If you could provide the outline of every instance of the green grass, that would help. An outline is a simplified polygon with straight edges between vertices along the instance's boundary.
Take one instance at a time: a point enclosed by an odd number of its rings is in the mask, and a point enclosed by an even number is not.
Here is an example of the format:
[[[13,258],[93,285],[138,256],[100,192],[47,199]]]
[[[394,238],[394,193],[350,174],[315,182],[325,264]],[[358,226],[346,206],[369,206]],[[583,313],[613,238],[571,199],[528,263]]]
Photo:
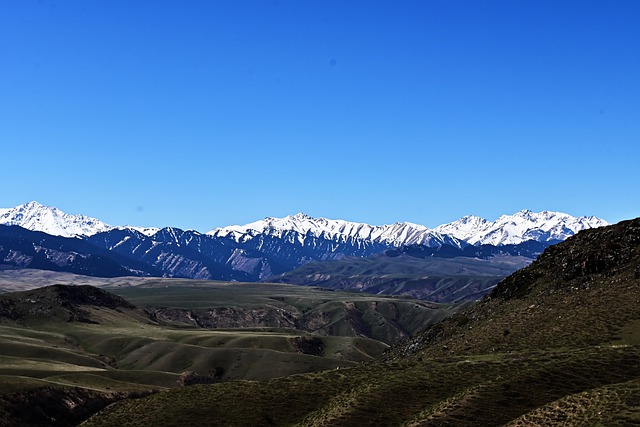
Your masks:
[[[393,363],[275,379],[266,381],[228,383],[210,386],[198,386],[161,393],[138,401],[123,402],[89,420],[88,426],[112,425],[125,422],[129,425],[180,425],[185,422],[199,423],[205,420],[212,425],[305,425],[309,426],[342,425],[499,425],[518,419],[566,396],[624,384],[632,391],[637,389],[637,380],[640,369],[640,351],[637,347],[609,348],[562,351],[551,355],[544,352],[495,355],[490,358],[453,358],[420,362]],[[630,413],[626,417],[637,420],[638,413]]]
[[[352,361],[370,361],[388,346],[377,341],[350,337],[318,337],[321,341],[326,342],[322,357],[300,354],[294,342],[295,338],[306,334],[287,332],[265,332],[237,330],[233,331],[177,330],[155,325],[122,322],[119,326],[75,324],[57,324],[41,327],[50,329],[55,337],[64,332],[70,348],[57,348],[43,342],[26,344],[13,340],[0,347],[0,372],[20,367],[20,358],[24,358],[24,370],[38,364],[50,366],[51,370],[85,370],[108,369],[146,370],[178,373],[189,370],[206,375],[214,367],[222,367],[229,378],[253,379],[353,365]],[[264,369],[272,365],[281,365],[272,369]]]
[[[266,306],[298,316],[298,326],[307,330],[272,327],[218,328],[214,329],[171,327],[149,318],[143,311],[127,308],[82,307],[83,316],[95,323],[65,321],[75,308],[56,306],[56,297],[50,291],[42,298],[36,293],[18,294],[19,320],[4,319],[0,325],[0,382],[4,381],[9,389],[20,389],[19,384],[24,383],[25,388],[54,385],[79,387],[101,391],[122,391],[175,388],[182,372],[191,371],[201,375],[222,372],[222,380],[261,380],[288,375],[351,367],[359,363],[372,361],[389,347],[384,342],[406,335],[426,319],[434,321],[450,312],[450,307],[405,299],[345,293],[285,285],[267,285],[169,280],[165,282],[154,279],[132,287],[118,288],[119,294],[150,310],[155,304],[183,309],[208,309],[232,306],[242,315]],[[310,348],[304,344],[305,339],[315,343]],[[31,311],[39,314],[33,317],[23,314]],[[173,285],[158,287],[159,282]]]
[[[438,304],[399,297],[394,297],[348,292],[339,292],[307,287],[277,284],[238,283],[173,280],[159,283],[157,279],[140,286],[109,289],[138,306],[152,310],[162,306],[168,309],[155,311],[158,319],[178,327],[201,325],[211,328],[240,328],[249,324],[266,328],[301,330],[318,335],[329,336],[348,336],[367,337],[389,344],[396,343],[432,323],[439,321],[461,308],[464,304]],[[157,285],[166,282],[165,286]]]
[[[121,375],[122,379],[117,379],[95,373],[81,373],[57,375],[46,377],[45,380],[57,384],[103,391],[111,391],[124,392],[145,390],[156,390],[163,388],[175,387],[178,379],[177,376],[166,377],[166,373],[156,372],[150,375],[144,377],[137,375],[131,375],[129,380],[125,380],[126,375]],[[160,386],[159,383],[166,383],[164,387]],[[145,384],[146,379],[150,384]]]
[[[302,375],[321,371],[345,373],[363,362],[371,362],[388,348],[388,344],[411,334],[427,323],[436,321],[450,314],[456,307],[402,298],[339,292],[298,286],[207,282],[177,280],[140,282],[136,287],[118,287],[117,293],[149,311],[158,306],[171,307],[192,315],[203,316],[217,309],[224,315],[234,317],[231,321],[248,327],[193,328],[178,320],[179,327],[173,327],[148,317],[144,311],[128,308],[81,307],[81,316],[94,323],[70,321],[79,311],[72,307],[56,305],[57,297],[49,292],[44,300],[40,300],[37,292],[18,296],[19,320],[4,320],[0,327],[0,389],[5,389],[15,400],[21,391],[32,390],[31,399],[38,399],[38,393],[48,394],[51,386],[63,394],[76,389],[106,394],[153,390],[158,391],[180,388],[180,374],[187,371],[202,375],[222,374],[222,380],[234,387],[256,387],[257,383],[243,380],[266,381],[281,377],[285,386],[306,378]],[[312,396],[321,396],[318,386],[320,376],[307,386]],[[280,395],[295,403],[300,403],[298,397],[279,390]],[[278,316],[292,320],[293,327],[282,327]],[[35,316],[24,315],[31,312],[39,313]]]
[[[533,425],[547,425],[563,423],[567,425],[578,425],[627,426],[640,424],[640,380],[629,381],[615,384],[611,384],[582,392],[568,395],[545,405],[529,413],[522,416],[508,424],[509,427],[521,427]]]
[[[173,279],[149,279],[138,286],[103,286],[107,290],[123,297],[127,300],[140,307],[152,307],[167,306],[185,308],[238,307],[263,307],[267,306],[284,307],[292,306],[301,311],[305,311],[325,302],[372,301],[416,301],[410,298],[385,296],[354,292],[339,292],[322,288],[270,283],[249,283],[208,281]]]

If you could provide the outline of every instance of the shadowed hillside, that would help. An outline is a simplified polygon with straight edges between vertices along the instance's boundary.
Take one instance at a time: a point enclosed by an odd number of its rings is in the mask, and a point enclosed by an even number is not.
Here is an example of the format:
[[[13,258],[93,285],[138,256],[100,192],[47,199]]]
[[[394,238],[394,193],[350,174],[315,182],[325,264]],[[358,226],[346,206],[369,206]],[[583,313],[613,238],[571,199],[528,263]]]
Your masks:
[[[91,306],[97,308],[105,308],[115,310],[136,310],[135,306],[118,296],[92,286],[76,286],[54,285],[49,287],[24,292],[17,294],[10,294],[0,295],[0,320],[6,319],[23,323],[29,323],[60,320],[68,322],[73,321],[92,323],[99,323],[92,319],[90,313],[81,306]]]
[[[300,285],[359,291],[376,294],[399,295],[436,302],[448,302],[479,299],[492,289],[498,282],[511,273],[531,263],[534,259],[525,256],[490,252],[481,259],[482,253],[474,253],[466,248],[472,248],[479,252],[487,247],[467,247],[463,250],[447,246],[436,248],[414,246],[396,250],[389,250],[375,256],[364,258],[348,258],[339,260],[308,263],[290,272],[268,279],[273,281]]]

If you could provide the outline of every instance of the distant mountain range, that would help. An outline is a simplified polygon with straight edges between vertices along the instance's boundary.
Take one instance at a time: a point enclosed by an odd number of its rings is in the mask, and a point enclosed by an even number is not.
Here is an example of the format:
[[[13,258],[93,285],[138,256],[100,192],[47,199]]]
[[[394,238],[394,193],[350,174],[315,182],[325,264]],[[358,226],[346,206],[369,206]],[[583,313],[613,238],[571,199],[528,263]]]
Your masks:
[[[606,221],[593,217],[574,217],[568,214],[546,211],[535,213],[525,210],[509,216],[505,215],[493,222],[471,216],[432,229],[407,222],[378,226],[339,220],[316,218],[301,214],[278,218],[268,218],[242,226],[238,225],[214,229],[206,233],[169,227],[160,229],[125,226],[111,226],[97,219],[81,215],[69,215],[56,208],[32,202],[0,211],[0,224],[9,225],[0,235],[5,237],[0,246],[0,267],[9,268],[44,268],[79,273],[77,262],[62,262],[65,253],[69,259],[80,260],[90,256],[94,270],[84,267],[80,268],[86,275],[120,276],[124,274],[223,280],[252,281],[265,280],[287,273],[312,261],[340,260],[350,257],[363,258],[395,250],[415,258],[446,258],[467,257],[488,259],[497,255],[524,257],[532,261],[545,247],[563,240],[581,230],[606,225]],[[381,270],[372,269],[373,274],[380,274]],[[520,261],[512,265],[523,265]]]
[[[565,213],[546,211],[535,213],[529,210],[523,210],[512,215],[504,215],[492,222],[476,216],[466,216],[456,221],[430,229],[422,225],[405,222],[379,226],[346,221],[311,217],[302,213],[281,218],[270,217],[244,225],[236,225],[213,229],[206,234],[213,237],[224,237],[242,243],[263,235],[281,238],[290,238],[293,231],[299,243],[303,243],[307,236],[326,239],[341,243],[352,243],[363,241],[394,247],[400,247],[409,245],[440,246],[444,244],[460,247],[487,244],[493,245],[518,244],[528,240],[556,243],[562,241],[581,230],[609,225],[605,220],[592,216],[575,217]],[[84,237],[115,229],[128,229],[137,231],[150,237],[161,230],[153,227],[111,226],[97,219],[81,215],[69,215],[54,207],[45,206],[34,201],[12,208],[0,209],[0,224],[20,226],[27,229],[65,237]]]
[[[314,218],[301,213],[283,218],[273,218],[269,217],[243,226],[232,226],[214,229],[206,234],[215,237],[228,237],[238,242],[246,242],[263,235],[281,238],[291,232],[295,232],[299,242],[303,245],[307,238],[321,238],[339,243],[345,243],[356,245],[360,242],[367,242],[394,247],[400,247],[406,245],[440,246],[444,244],[461,247],[466,244],[462,241],[449,235],[445,235],[421,225],[405,222],[379,226],[373,226],[368,224],[322,218]]]

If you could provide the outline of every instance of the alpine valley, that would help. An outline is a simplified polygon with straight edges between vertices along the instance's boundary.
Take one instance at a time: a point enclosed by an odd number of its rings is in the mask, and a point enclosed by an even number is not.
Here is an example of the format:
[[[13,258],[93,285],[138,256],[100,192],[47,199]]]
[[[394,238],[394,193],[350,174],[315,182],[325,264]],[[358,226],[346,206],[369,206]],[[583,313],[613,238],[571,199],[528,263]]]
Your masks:
[[[545,250],[534,262],[507,277],[478,302],[440,304],[412,299],[271,283],[241,283],[141,277],[100,278],[37,270],[4,271],[27,274],[41,288],[0,294],[0,426],[181,426],[188,425],[281,426],[536,426],[540,425],[629,426],[640,424],[640,218],[581,232]],[[48,279],[62,283],[44,287]]]
[[[581,230],[607,225],[604,220],[594,217],[575,217],[562,213],[545,211],[538,213],[525,210],[490,221],[472,215],[432,229],[408,222],[377,226],[340,220],[311,217],[301,213],[283,218],[268,218],[241,226],[237,225],[214,229],[206,233],[169,227],[159,229],[128,226],[111,226],[95,218],[67,214],[56,208],[30,202],[0,211],[0,254],[0,269],[33,268],[102,277],[145,276],[252,282],[269,281],[389,294],[399,294],[442,302],[479,298],[506,276],[533,261],[546,247],[564,240]]]
[[[225,425],[379,426],[600,425],[624,426],[640,424],[640,218],[607,226],[601,219],[546,212],[522,211],[492,222],[472,216],[432,229],[409,223],[378,226],[297,215],[200,232],[170,228],[115,227],[94,219],[31,203],[1,211],[0,251],[0,426]]]

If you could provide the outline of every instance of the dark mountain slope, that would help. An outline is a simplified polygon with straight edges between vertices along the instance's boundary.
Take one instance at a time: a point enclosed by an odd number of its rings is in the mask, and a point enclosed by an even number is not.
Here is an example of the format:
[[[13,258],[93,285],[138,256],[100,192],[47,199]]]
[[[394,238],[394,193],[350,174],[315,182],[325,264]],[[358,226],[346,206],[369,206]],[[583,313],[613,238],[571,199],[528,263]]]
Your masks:
[[[128,393],[118,392],[103,392],[73,387],[51,386],[0,394],[0,426],[48,426],[69,427],[76,426],[93,413],[116,401],[129,397],[137,397],[148,394],[143,392]]]
[[[95,246],[82,239],[54,236],[41,232],[31,231],[18,226],[10,226],[0,225],[0,268],[31,268],[65,272],[100,277],[114,277],[132,275],[161,275],[160,271],[144,263]]]
[[[244,272],[234,270],[225,264],[226,258],[232,254],[234,248],[225,246],[224,242],[217,242],[205,235],[191,231],[185,231],[173,228],[165,228],[158,231],[153,237],[149,237],[139,232],[129,229],[115,229],[88,237],[87,241],[117,254],[135,259],[152,267],[161,272],[158,276],[206,279],[233,280],[246,280],[250,277]]]
[[[568,417],[555,402],[586,391],[601,396],[600,400],[582,401],[573,407],[574,425],[596,425],[619,426],[636,425],[640,417],[640,409],[632,398],[609,398],[614,405],[607,406],[604,391],[629,388],[637,393],[637,384],[632,388],[640,370],[640,361],[633,349],[613,348],[582,352],[561,352],[543,356],[482,359],[454,358],[429,360],[422,362],[377,365],[256,382],[235,382],[170,391],[139,400],[123,402],[92,417],[85,425],[89,427],[120,425],[137,426],[159,425],[182,426],[186,420],[207,425],[260,426],[264,425],[337,426],[443,426],[562,425]],[[510,424],[527,417],[530,413],[535,414],[539,424]],[[592,423],[585,413],[598,413],[599,423]],[[547,406],[561,414],[537,414]]]
[[[412,245],[386,251],[388,256],[400,255],[403,254],[418,258],[425,258],[429,257],[446,258],[469,257],[483,259],[490,259],[497,256],[516,256],[534,259],[544,252],[545,249],[554,244],[559,243],[559,241],[538,242],[534,240],[530,240],[517,244],[511,244],[495,246],[487,244],[479,245],[467,245],[462,248],[449,245],[444,245],[435,247],[431,247],[420,245]]]
[[[445,245],[440,247],[412,246],[396,249],[387,250],[380,254],[364,258],[351,257],[338,260],[310,262],[290,272],[267,279],[269,281],[310,286],[319,286],[334,289],[356,290],[379,294],[404,295],[431,301],[442,302],[479,299],[494,287],[502,279],[513,272],[529,264],[547,245],[537,242],[526,242],[522,244],[501,246],[482,245],[477,247],[469,246],[462,249]]]
[[[238,242],[228,237],[214,237],[191,230],[186,231],[175,228],[163,228],[150,237],[131,229],[116,229],[96,234],[86,239],[91,243],[130,258],[149,264],[162,271],[165,276],[204,279],[256,281],[277,274],[281,274],[312,260],[338,259],[348,256],[368,256],[389,248],[388,246],[357,239],[343,242],[338,242],[323,237],[307,236],[303,239],[299,233],[292,231],[284,233],[281,237],[262,235],[248,241]]]

